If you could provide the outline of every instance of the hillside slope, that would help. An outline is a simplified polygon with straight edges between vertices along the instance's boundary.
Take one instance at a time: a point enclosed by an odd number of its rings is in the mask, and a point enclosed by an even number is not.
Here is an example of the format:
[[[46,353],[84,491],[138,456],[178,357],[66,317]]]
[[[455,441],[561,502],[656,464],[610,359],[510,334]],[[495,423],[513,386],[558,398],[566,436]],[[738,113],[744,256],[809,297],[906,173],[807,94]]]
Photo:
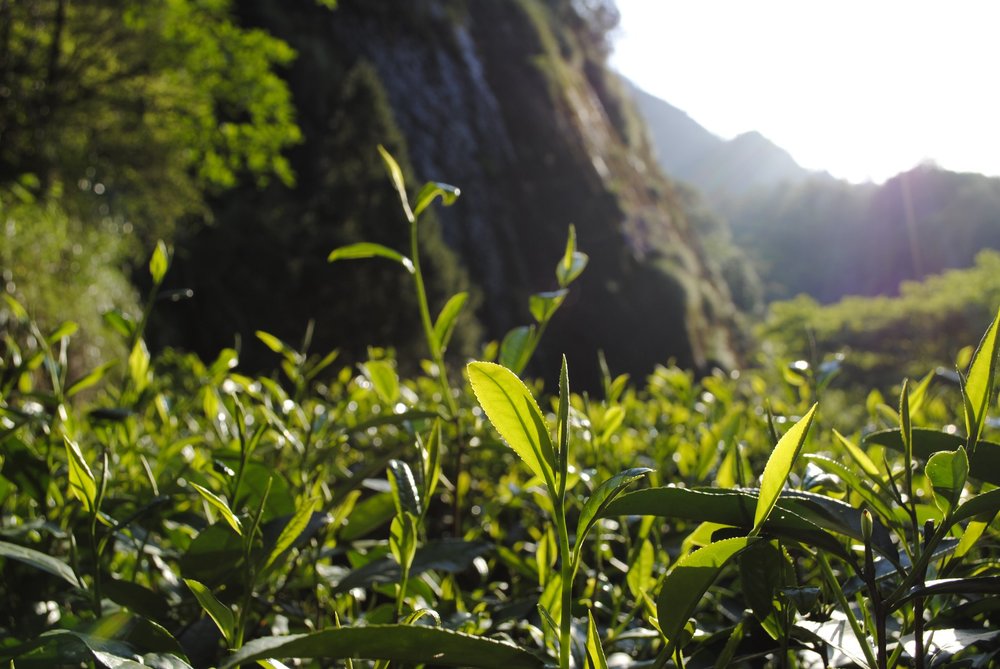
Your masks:
[[[591,264],[552,325],[539,356],[539,370],[550,373],[564,351],[581,382],[597,382],[596,351],[604,350],[613,369],[641,374],[670,358],[690,367],[734,363],[737,314],[720,271],[712,265],[670,182],[663,178],[646,145],[639,120],[604,63],[606,55],[591,23],[568,1],[388,3],[342,0],[332,14],[307,1],[256,0],[239,5],[245,19],[288,41],[299,54],[288,74],[306,141],[291,157],[299,180],[295,192],[235,193],[216,202],[217,221],[187,241],[178,275],[195,287],[197,297],[178,316],[200,327],[179,327],[176,340],[206,351],[220,344],[235,324],[248,341],[259,328],[296,340],[309,316],[316,315],[315,344],[362,355],[366,345],[420,346],[405,276],[378,261],[330,267],[324,257],[336,245],[366,238],[403,249],[406,231],[378,161],[375,143],[385,143],[402,163],[413,185],[428,179],[455,183],[464,195],[426,225],[426,243],[435,250],[432,309],[439,307],[450,291],[471,285],[481,300],[476,316],[487,336],[497,338],[512,326],[531,322],[526,303],[531,293],[554,288],[553,268],[564,247],[568,225],[576,225],[580,249],[590,254]],[[229,298],[214,287],[245,282],[257,291]],[[222,263],[233,243],[243,246],[242,262]],[[280,310],[253,308],[275,300]],[[226,316],[220,320],[218,303],[227,304]],[[244,270],[247,253],[258,260]],[[265,238],[264,247],[247,240]]]

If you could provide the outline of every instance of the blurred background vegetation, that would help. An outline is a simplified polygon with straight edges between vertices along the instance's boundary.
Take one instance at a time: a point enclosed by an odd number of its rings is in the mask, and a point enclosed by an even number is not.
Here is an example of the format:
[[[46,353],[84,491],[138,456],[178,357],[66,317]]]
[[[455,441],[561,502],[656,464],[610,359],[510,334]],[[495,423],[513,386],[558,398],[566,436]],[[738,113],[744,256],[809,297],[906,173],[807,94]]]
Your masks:
[[[72,353],[84,366],[120,353],[99,315],[115,310],[136,318],[145,262],[156,238],[166,238],[176,250],[167,288],[193,290],[193,298],[157,305],[150,344],[192,350],[206,358],[235,345],[247,370],[264,370],[274,358],[252,334],[263,329],[294,343],[312,326],[314,350],[341,349],[347,361],[365,356],[370,346],[395,348],[406,361],[425,355],[409,277],[381,261],[329,265],[325,256],[335,247],[364,240],[404,249],[408,232],[374,146],[384,143],[400,162],[409,183],[440,179],[462,188],[460,202],[421,221],[421,242],[433,311],[458,289],[473,295],[449,352],[459,358],[529,319],[528,295],[555,287],[550,274],[572,223],[592,262],[544,340],[532,372],[550,374],[566,352],[581,388],[599,385],[598,349],[614,370],[643,376],[668,359],[700,372],[752,363],[765,339],[764,354],[818,361],[843,353],[845,368],[861,383],[890,384],[906,371],[953,365],[954,342],[974,342],[998,304],[1000,256],[981,250],[1000,248],[1000,180],[921,166],[880,185],[854,185],[801,169],[778,147],[753,134],[723,143],[619,78],[607,65],[618,14],[611,0],[514,0],[504,3],[359,1],[199,0],[0,2],[0,288],[26,304],[44,328],[72,319],[82,327]],[[0,328],[11,317],[0,303]]]

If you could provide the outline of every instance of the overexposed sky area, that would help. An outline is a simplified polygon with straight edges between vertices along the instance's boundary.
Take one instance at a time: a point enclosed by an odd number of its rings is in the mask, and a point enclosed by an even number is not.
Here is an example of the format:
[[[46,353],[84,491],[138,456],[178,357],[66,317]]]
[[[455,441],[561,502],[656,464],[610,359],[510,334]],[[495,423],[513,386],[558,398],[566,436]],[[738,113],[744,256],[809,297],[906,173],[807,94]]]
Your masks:
[[[713,133],[727,138],[755,129],[791,153],[802,166],[854,181],[881,181],[928,159],[950,170],[1000,175],[1000,0],[616,0],[622,19],[616,38],[612,65],[642,88],[680,108]]]

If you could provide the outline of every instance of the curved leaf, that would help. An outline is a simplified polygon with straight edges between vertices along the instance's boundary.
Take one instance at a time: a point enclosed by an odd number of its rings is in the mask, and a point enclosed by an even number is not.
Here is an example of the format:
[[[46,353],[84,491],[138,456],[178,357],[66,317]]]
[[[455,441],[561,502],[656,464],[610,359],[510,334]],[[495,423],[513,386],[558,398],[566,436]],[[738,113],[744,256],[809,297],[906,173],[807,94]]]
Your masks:
[[[932,484],[937,505],[943,511],[953,508],[958,504],[969,472],[969,464],[967,455],[964,447],[960,447],[953,452],[937,452],[929,458],[925,466],[925,474]]]
[[[438,628],[410,625],[371,625],[366,627],[339,628],[308,634],[279,637],[264,637],[250,641],[221,664],[219,669],[228,669],[260,659],[277,658],[338,659],[356,658],[391,661],[406,664],[427,664],[439,666],[470,667],[481,669],[543,669],[544,663],[540,658],[512,644]]]
[[[226,501],[205,488],[191,481],[190,485],[201,495],[201,497],[220,513],[226,522],[238,535],[242,535],[242,528],[239,520],[230,508]]]
[[[1000,314],[998,314],[988,328],[974,354],[963,389],[967,410],[966,417],[967,433],[971,448],[975,448],[985,422],[985,418],[993,393],[998,352],[1000,345],[998,338],[998,326],[1000,326]]]
[[[453,204],[461,194],[460,189],[451,185],[439,182],[428,182],[421,188],[416,197],[413,212],[414,217],[419,217],[422,212],[432,203],[435,198],[441,198],[443,206],[449,206]]]
[[[379,257],[391,260],[400,264],[411,274],[415,271],[412,261],[407,257],[396,251],[381,244],[365,242],[359,242],[334,249],[328,256],[328,262],[335,262],[340,260],[361,259]]]
[[[411,223],[415,222],[415,217],[410,207],[402,171],[397,162],[384,146],[378,145],[378,151],[383,161],[393,186],[400,198],[401,204],[407,219]]]
[[[653,470],[649,468],[641,467],[628,469],[613,476],[602,483],[586,501],[580,513],[576,534],[574,553],[578,552],[583,544],[585,538],[604,509],[631,483],[641,478]]]
[[[729,560],[756,540],[751,537],[738,537],[709,544],[681,558],[665,579],[657,599],[657,615],[660,629],[670,644],[675,643],[680,633],[695,610],[702,598]]]
[[[208,587],[194,579],[184,579],[185,583],[194,595],[202,608],[214,622],[228,643],[232,643],[235,630],[235,619],[231,609],[217,599]]]
[[[12,543],[0,541],[0,557],[20,561],[64,580],[74,587],[83,589],[83,585],[79,580],[69,565],[44,553]]]
[[[525,462],[534,474],[546,482],[552,492],[556,462],[554,450],[543,415],[530,392],[515,374],[503,366],[485,362],[473,362],[468,365],[469,378],[476,397],[492,424],[503,439]]]

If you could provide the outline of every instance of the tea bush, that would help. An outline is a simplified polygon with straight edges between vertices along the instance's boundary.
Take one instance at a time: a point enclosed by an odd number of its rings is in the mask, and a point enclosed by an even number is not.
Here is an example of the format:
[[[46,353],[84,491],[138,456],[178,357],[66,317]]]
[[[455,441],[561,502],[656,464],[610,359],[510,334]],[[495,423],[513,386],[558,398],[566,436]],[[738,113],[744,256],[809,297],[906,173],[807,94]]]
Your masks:
[[[262,331],[257,336],[275,354],[280,375],[250,377],[239,372],[239,352],[227,349],[208,362],[178,351],[150,356],[144,328],[171,263],[169,249],[158,245],[148,266],[153,290],[141,316],[111,316],[127,354],[83,374],[66,369],[73,328],[40,329],[14,299],[4,307],[8,321],[34,334],[28,350],[6,337],[0,360],[0,630],[0,659],[14,666],[282,667],[296,657],[305,666],[402,664],[499,668],[661,666],[990,666],[998,655],[996,514],[1000,507],[1000,446],[992,442],[998,320],[991,323],[955,389],[930,375],[901,385],[898,402],[889,407],[875,395],[859,400],[854,429],[833,430],[824,405],[831,371],[803,364],[695,379],[690,372],[663,366],[641,382],[604,370],[601,393],[574,394],[565,361],[555,392],[517,377],[587,261],[571,234],[555,271],[561,290],[532,297],[533,324],[515,330],[465,367],[449,366],[444,350],[463,301],[459,295],[432,315],[424,293],[417,244],[405,251],[364,243],[332,250],[331,261],[377,256],[394,262],[411,277],[429,353],[418,374],[400,376],[393,353],[375,349],[360,366],[339,367],[336,352],[317,355]],[[382,153],[415,238],[421,214],[434,200],[458,196],[453,187],[429,183],[412,199],[390,155]]]

